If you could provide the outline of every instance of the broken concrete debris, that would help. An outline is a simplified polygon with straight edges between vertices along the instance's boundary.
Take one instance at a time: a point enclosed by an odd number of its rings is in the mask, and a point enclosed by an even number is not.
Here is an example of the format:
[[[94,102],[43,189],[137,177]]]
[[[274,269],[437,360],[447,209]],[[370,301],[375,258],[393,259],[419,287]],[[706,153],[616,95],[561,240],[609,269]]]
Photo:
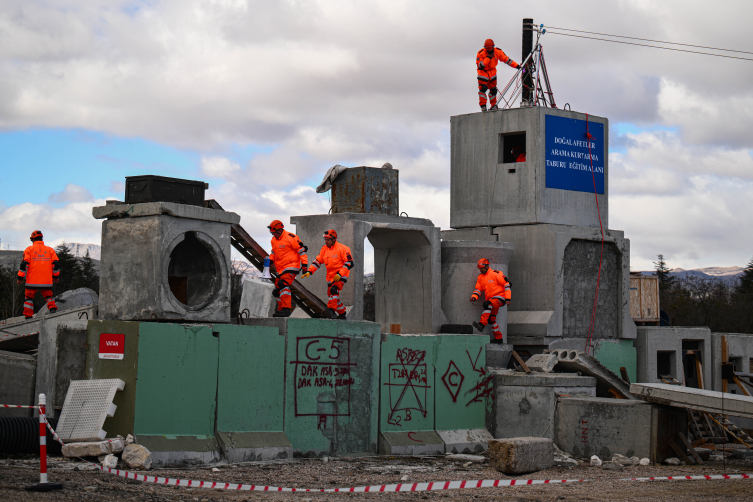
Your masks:
[[[150,470],[152,463],[152,455],[150,451],[143,446],[136,444],[130,444],[125,447],[121,456],[122,459],[127,466],[132,469],[143,470]]]
[[[603,465],[602,461],[597,455],[593,455],[590,459],[590,465],[592,466],[599,467]]]
[[[558,358],[557,355],[553,353],[547,354],[537,354],[533,356],[526,361],[526,364],[532,372],[540,372],[551,373],[558,362]]]
[[[534,472],[552,467],[554,463],[554,454],[553,443],[551,439],[536,437],[523,437],[519,438],[492,440],[489,444],[489,450],[491,465],[497,470],[506,474],[522,474]]]

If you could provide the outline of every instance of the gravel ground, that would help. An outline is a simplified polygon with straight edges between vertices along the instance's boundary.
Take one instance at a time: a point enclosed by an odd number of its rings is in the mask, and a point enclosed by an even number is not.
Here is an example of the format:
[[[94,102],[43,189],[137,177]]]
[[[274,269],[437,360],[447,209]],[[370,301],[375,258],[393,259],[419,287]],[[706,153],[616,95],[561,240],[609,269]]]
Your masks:
[[[479,500],[546,501],[616,500],[623,501],[676,501],[699,500],[706,501],[753,500],[753,480],[676,481],[646,482],[619,481],[620,478],[654,476],[753,473],[753,465],[750,461],[733,460],[709,462],[702,466],[658,467],[631,466],[621,471],[609,471],[586,465],[570,468],[557,467],[528,475],[519,476],[515,479],[588,479],[593,481],[571,484],[454,490],[434,492],[402,493],[296,493],[240,492],[163,486],[126,479],[86,467],[84,462],[50,459],[49,480],[64,484],[64,490],[47,493],[26,492],[23,486],[38,482],[38,461],[30,458],[0,459],[0,500],[14,501],[51,500],[76,501],[119,501],[123,500],[204,502],[219,501],[270,500],[274,501],[377,500],[416,500],[423,499],[473,501]],[[367,457],[363,458],[311,459],[250,463],[186,469],[160,469],[149,471],[149,475],[206,481],[307,488],[329,488],[383,484],[482,479],[512,479],[495,470],[487,463],[470,463],[438,457]]]

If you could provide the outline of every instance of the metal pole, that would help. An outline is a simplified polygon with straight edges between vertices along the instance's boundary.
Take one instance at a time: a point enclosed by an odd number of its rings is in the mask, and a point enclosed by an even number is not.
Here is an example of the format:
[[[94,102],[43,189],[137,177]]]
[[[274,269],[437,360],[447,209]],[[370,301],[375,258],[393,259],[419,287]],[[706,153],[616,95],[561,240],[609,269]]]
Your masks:
[[[46,420],[46,398],[45,394],[39,394],[39,431],[40,453],[40,483],[33,485],[29,485],[24,488],[28,491],[39,491],[43,492],[62,489],[62,484],[52,483],[48,483],[47,473]]]
[[[533,18],[523,18],[522,35],[522,55],[521,60],[524,62],[531,53],[533,49]],[[522,78],[522,99],[521,106],[531,106],[532,104],[533,76],[531,70],[531,64],[529,61]]]

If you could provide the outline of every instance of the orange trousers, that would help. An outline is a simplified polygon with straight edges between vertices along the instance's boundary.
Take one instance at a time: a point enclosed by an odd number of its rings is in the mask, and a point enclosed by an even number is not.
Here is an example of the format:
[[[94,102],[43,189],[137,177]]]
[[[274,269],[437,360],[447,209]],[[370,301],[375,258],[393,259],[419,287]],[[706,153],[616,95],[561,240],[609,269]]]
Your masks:
[[[496,75],[489,80],[478,78],[479,96],[479,105],[481,106],[486,105],[487,99],[486,92],[488,90],[492,107],[497,105],[497,80]]]
[[[292,296],[290,286],[295,279],[296,274],[292,273],[284,273],[275,279],[275,286],[279,292],[275,295],[277,298],[277,311],[282,310],[283,308],[292,309]]]
[[[33,316],[34,312],[33,300],[37,293],[40,292],[45,300],[49,309],[57,308],[55,303],[52,299],[53,294],[51,289],[39,289],[25,288],[25,299],[23,313],[24,311],[24,316],[28,318]]]
[[[502,301],[495,297],[490,300],[484,302],[484,310],[481,316],[480,322],[485,325],[491,323],[491,328],[495,339],[503,339],[503,335],[500,330],[498,323],[496,321],[496,317],[498,313],[499,309],[503,305]]]
[[[344,283],[341,281],[336,281],[338,282],[331,283],[328,290],[328,299],[327,306],[338,314],[340,315],[346,313],[346,308],[342,303],[339,298],[339,293],[342,289],[344,287]]]

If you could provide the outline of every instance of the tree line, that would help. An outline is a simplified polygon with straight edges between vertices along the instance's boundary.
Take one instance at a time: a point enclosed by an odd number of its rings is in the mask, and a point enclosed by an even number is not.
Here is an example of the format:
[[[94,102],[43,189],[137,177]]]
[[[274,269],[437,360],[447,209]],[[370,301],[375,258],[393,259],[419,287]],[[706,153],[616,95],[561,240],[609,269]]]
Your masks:
[[[741,333],[753,333],[753,257],[749,262],[741,275],[734,283],[691,276],[680,278],[673,275],[662,254],[658,254],[658,260],[654,264],[659,283],[661,310],[666,313],[672,326],[708,326],[712,332]]]
[[[99,273],[87,249],[86,256],[79,258],[73,255],[65,243],[54,248],[59,260],[61,273],[59,282],[53,285],[53,295],[56,296],[66,291],[83,287],[91,289],[99,294]],[[18,262],[11,268],[0,265],[0,319],[4,319],[23,315],[24,289],[24,284],[17,284],[17,273],[22,259],[20,256]],[[44,300],[38,293],[34,300],[35,313],[44,305]]]

